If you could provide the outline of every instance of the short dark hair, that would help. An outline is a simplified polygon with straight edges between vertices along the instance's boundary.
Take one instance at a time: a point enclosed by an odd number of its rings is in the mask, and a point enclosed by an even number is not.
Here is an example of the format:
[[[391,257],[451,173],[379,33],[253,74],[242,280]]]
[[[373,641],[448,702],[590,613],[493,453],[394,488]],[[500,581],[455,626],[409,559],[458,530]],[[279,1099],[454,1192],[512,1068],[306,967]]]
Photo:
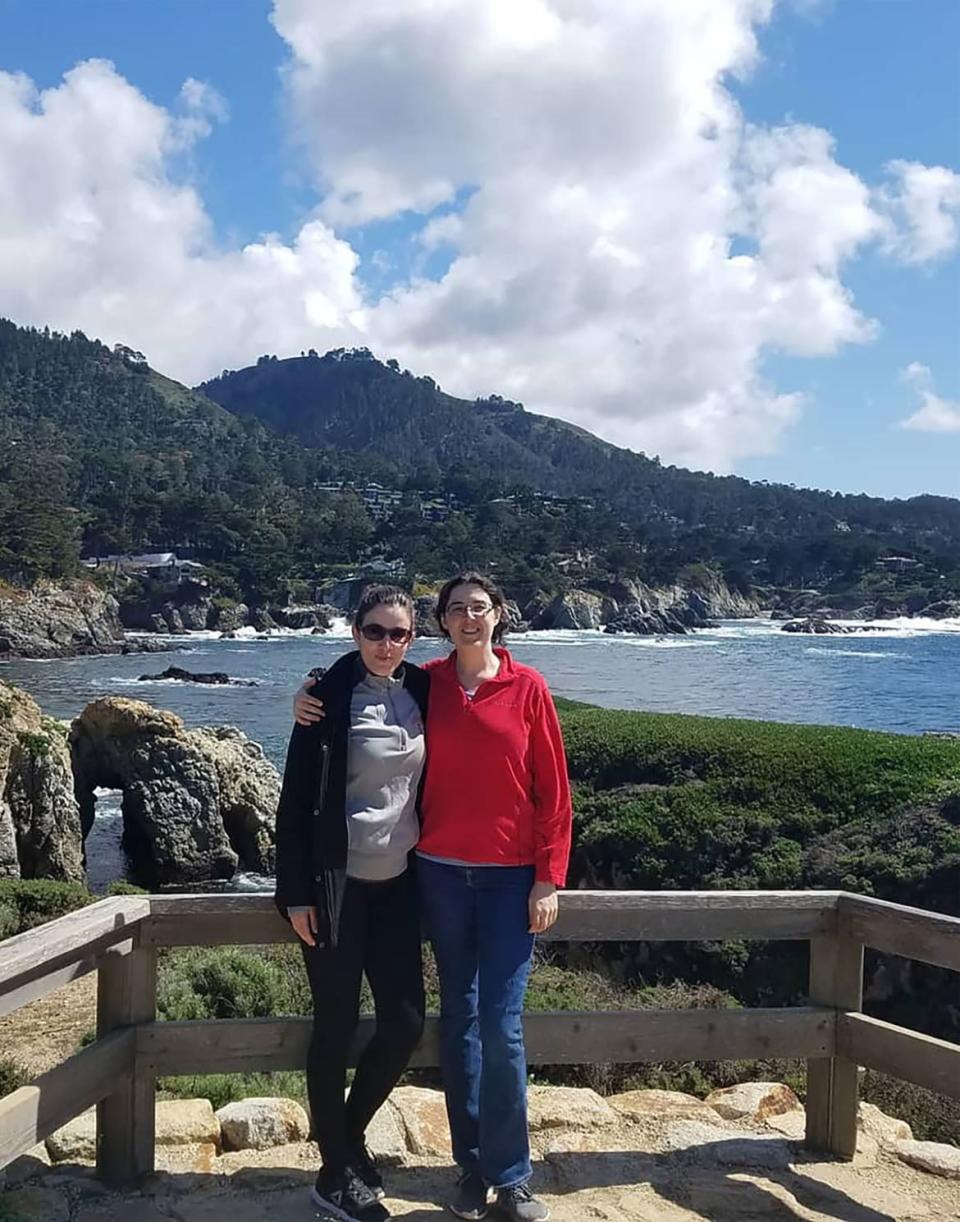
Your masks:
[[[367,615],[379,606],[392,606],[404,608],[409,612],[412,627],[415,625],[415,606],[410,595],[398,586],[385,584],[372,584],[364,588],[359,601],[351,616],[351,623],[358,628],[362,626]]]
[[[478,586],[488,595],[494,607],[498,608],[501,613],[500,619],[493,629],[492,639],[495,644],[500,643],[507,629],[506,616],[506,605],[504,597],[498,586],[490,577],[475,571],[468,571],[459,574],[445,582],[439,593],[435,615],[443,636],[450,637],[441,617],[445,615],[452,591],[458,586],[465,584]]]

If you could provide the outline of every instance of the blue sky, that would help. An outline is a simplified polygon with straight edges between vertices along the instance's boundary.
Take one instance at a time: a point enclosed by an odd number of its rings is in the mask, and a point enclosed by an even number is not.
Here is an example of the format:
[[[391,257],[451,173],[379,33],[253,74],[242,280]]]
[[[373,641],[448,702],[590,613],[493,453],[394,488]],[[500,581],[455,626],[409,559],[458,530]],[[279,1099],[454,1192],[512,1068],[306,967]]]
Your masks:
[[[323,213],[318,157],[339,172],[322,133],[333,112],[315,109],[309,124],[294,110],[299,95],[282,86],[281,71],[303,51],[292,34],[282,38],[270,20],[273,4],[258,0],[0,0],[0,70],[25,73],[40,90],[55,88],[73,65],[93,57],[113,61],[117,74],[153,104],[174,115],[184,79],[204,80],[227,102],[229,119],[212,123],[209,134],[163,164],[163,174],[192,187],[213,225],[213,246],[223,254],[275,232],[282,243],[295,244],[302,227],[318,216],[360,257],[355,287],[360,302],[374,304],[386,293],[408,287],[412,276],[438,280],[455,256],[445,245],[426,249],[418,238],[431,205],[367,211],[366,217]],[[918,406],[917,392],[902,379],[911,364],[928,367],[937,398],[953,406],[960,401],[960,272],[956,254],[910,265],[889,257],[878,244],[865,243],[844,265],[840,277],[861,315],[878,325],[871,342],[840,342],[836,354],[800,356],[771,341],[760,344],[753,371],[782,394],[802,394],[805,402],[796,422],[755,445],[714,439],[718,467],[756,478],[895,497],[927,491],[960,496],[960,431],[913,431],[899,426]],[[882,183],[888,162],[898,159],[957,169],[960,158],[960,5],[952,0],[839,0],[819,4],[783,3],[768,26],[757,28],[762,61],[744,81],[723,77],[749,124],[773,127],[787,123],[814,124],[833,135],[835,160],[872,187]],[[549,377],[504,358],[499,364],[478,350],[470,362],[448,353],[469,343],[461,332],[449,342],[430,331],[417,309],[389,311],[371,346],[465,394],[499,390],[523,398],[530,410],[556,410],[619,442],[662,452],[682,465],[713,466],[710,451],[671,433],[669,420],[653,418],[634,435],[619,405],[607,417],[592,403],[606,393],[604,380],[584,381],[580,394],[584,415],[565,405]],[[156,358],[148,329],[143,345],[157,366],[185,379],[195,365]],[[281,355],[304,347],[303,330],[269,333]],[[265,332],[245,326],[223,362],[242,365],[246,336]],[[461,179],[455,197],[439,211],[459,214],[474,190]],[[46,319],[18,316],[0,292],[0,311],[27,323]],[[722,428],[750,428],[735,413]],[[110,331],[96,316],[85,329]],[[514,386],[497,384],[516,370]],[[38,298],[27,313],[43,309]]]

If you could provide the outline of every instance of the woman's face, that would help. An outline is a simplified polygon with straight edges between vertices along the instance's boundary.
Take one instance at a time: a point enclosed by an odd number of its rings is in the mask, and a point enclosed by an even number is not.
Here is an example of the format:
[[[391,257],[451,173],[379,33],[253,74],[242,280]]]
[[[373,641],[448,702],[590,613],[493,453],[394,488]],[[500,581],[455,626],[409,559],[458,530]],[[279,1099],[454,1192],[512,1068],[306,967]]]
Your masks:
[[[369,672],[382,677],[390,676],[403,660],[413,636],[413,626],[410,612],[406,607],[380,604],[368,611],[361,626],[353,625],[352,632],[363,662]]]
[[[494,606],[488,593],[480,586],[468,583],[457,585],[452,591],[443,618],[443,626],[448,633],[454,646],[458,651],[485,650],[490,647],[494,630],[501,618],[501,609]]]

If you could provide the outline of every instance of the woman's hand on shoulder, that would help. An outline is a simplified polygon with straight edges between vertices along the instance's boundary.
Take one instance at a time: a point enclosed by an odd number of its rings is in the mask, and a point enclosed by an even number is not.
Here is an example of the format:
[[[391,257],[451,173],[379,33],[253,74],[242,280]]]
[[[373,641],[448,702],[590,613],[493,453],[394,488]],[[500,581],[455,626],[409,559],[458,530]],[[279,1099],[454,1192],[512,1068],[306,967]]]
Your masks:
[[[530,892],[528,904],[530,923],[529,932],[535,934],[542,934],[555,923],[558,915],[558,903],[557,888],[553,883],[543,882],[536,882]]]
[[[315,681],[311,678],[307,678],[294,695],[293,705],[294,720],[300,725],[309,726],[323,720],[325,713],[323,701],[317,699],[309,694],[309,690],[313,687]]]

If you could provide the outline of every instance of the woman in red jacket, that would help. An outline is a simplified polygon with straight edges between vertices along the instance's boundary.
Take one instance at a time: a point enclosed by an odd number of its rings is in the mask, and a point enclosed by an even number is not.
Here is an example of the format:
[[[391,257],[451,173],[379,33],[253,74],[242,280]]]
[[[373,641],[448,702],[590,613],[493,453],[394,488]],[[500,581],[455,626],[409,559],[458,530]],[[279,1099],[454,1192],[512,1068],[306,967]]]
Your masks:
[[[526,1064],[522,1025],[523,1002],[536,936],[557,919],[557,888],[564,884],[569,855],[572,817],[565,754],[557,715],[545,680],[536,670],[515,661],[500,644],[504,629],[505,602],[494,582],[479,573],[467,572],[445,583],[438,597],[437,619],[455,648],[449,656],[425,664],[431,678],[427,728],[427,763],[421,802],[422,826],[417,852],[421,901],[438,968],[441,994],[441,1062],[454,1156],[461,1170],[451,1210],[464,1220],[486,1218],[491,1188],[502,1213],[516,1222],[543,1222],[550,1213],[529,1191],[531,1170],[526,1102]],[[301,694],[297,702],[297,719],[308,720],[320,710]]]

